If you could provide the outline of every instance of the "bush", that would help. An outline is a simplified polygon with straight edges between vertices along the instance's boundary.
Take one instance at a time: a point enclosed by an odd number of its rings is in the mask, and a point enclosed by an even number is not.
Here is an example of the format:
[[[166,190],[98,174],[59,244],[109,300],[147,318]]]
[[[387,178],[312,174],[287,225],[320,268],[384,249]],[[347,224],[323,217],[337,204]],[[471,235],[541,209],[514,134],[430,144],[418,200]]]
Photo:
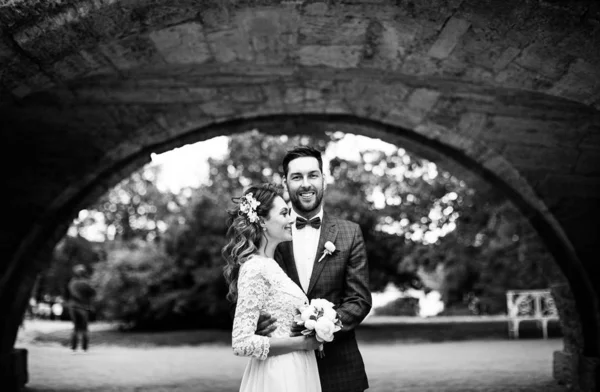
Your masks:
[[[148,330],[169,330],[190,328],[227,327],[231,326],[231,318],[229,314],[229,307],[225,299],[227,287],[222,276],[221,267],[207,267],[184,270],[176,266],[172,258],[166,255],[159,245],[141,241],[118,246],[107,252],[108,256],[107,262],[97,264],[92,281],[97,290],[96,309],[104,319],[121,322],[124,329]]]
[[[398,298],[381,307],[375,308],[374,313],[375,315],[398,316],[418,316],[420,311],[419,302],[419,298]]]

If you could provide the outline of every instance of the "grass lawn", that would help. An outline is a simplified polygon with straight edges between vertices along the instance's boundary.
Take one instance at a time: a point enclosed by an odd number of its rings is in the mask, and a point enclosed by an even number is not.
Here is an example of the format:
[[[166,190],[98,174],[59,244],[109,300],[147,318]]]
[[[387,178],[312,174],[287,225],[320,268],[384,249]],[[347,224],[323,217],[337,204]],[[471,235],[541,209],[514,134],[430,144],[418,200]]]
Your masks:
[[[366,320],[357,330],[357,336],[360,343],[421,342],[439,342],[473,340],[507,340],[507,321],[501,317],[443,317],[426,319],[407,317],[374,317]],[[158,332],[120,332],[116,325],[103,322],[91,323],[91,339],[93,345],[110,345],[126,347],[162,347],[191,346],[209,343],[214,344],[231,345],[231,334],[229,330],[193,330]],[[19,341],[46,343],[56,343],[67,346],[69,340],[71,326],[70,322],[59,321],[27,320],[24,327],[19,333]],[[520,330],[521,339],[538,339],[543,335],[535,322],[522,322]],[[549,338],[562,337],[558,322],[550,322],[549,327]]]
[[[67,347],[71,325],[67,322],[27,321],[20,332],[16,346],[26,348],[28,353],[30,380],[26,388],[28,392],[107,392],[111,391],[128,392],[233,392],[238,390],[247,359],[234,356],[230,346],[230,332],[213,330],[152,333],[120,333],[114,324],[94,323],[92,327],[91,350],[86,353],[73,353]],[[358,332],[359,341],[371,387],[368,392],[563,392],[552,378],[552,352],[562,348],[562,339],[541,340],[537,337],[535,325],[530,327],[531,339],[508,340],[500,320],[462,322],[447,320],[443,323],[433,320],[421,322],[381,319],[367,321]],[[467,336],[479,336],[473,340]]]

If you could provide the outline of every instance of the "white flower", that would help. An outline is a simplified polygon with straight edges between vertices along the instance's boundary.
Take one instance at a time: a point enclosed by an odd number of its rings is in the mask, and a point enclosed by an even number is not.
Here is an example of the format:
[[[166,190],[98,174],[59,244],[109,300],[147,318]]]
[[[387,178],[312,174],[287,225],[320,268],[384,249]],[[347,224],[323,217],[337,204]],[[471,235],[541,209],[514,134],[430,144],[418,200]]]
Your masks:
[[[304,327],[310,330],[314,330],[316,325],[316,321],[314,320],[310,319],[306,321],[305,320]]]
[[[334,244],[332,242],[328,241],[324,244],[325,249],[331,254],[334,252],[335,252],[336,248]]]
[[[325,299],[319,298],[311,299],[310,306],[315,308],[318,310],[322,310],[326,308],[333,308],[334,304],[331,302]]]
[[[335,322],[337,319],[337,313],[333,308],[327,307],[328,308],[324,308],[324,312],[323,317],[324,317],[333,322]]]
[[[335,245],[332,242],[328,241],[324,244],[324,248],[323,253],[318,262],[321,262],[324,258],[325,256],[330,255],[334,253],[336,249]]]
[[[261,203],[255,199],[254,200],[253,193],[251,192],[246,195],[246,199],[247,199],[252,209],[252,210],[256,210],[256,209]]]
[[[301,318],[305,323],[313,317],[316,319],[317,313],[317,309],[313,305],[311,302],[311,305],[310,305],[304,309],[301,313]]]
[[[335,326],[333,322],[325,317],[322,317],[317,320],[314,328],[316,333],[316,337],[319,342],[331,342],[334,338],[333,334],[335,330]]]
[[[251,223],[255,222],[259,219],[256,210],[261,203],[254,198],[252,191],[240,199],[240,212],[244,213],[248,218]]]

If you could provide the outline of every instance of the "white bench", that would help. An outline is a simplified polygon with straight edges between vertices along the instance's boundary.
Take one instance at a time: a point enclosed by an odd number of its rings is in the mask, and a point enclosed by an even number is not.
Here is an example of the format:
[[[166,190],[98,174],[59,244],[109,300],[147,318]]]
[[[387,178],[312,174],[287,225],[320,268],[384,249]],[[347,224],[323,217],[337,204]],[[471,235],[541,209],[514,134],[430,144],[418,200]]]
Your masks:
[[[557,309],[550,290],[511,290],[506,292],[508,315],[508,330],[509,338],[519,339],[519,325],[521,321],[537,321],[541,327],[543,332],[543,338],[547,339],[548,335],[547,328],[549,320],[559,320]]]

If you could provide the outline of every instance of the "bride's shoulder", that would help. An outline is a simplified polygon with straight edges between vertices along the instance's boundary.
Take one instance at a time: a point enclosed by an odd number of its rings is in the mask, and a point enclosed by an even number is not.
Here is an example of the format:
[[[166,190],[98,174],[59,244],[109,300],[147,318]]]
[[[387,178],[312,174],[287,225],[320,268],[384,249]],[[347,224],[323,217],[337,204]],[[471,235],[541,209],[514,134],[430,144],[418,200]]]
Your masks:
[[[262,270],[268,262],[269,259],[261,256],[259,255],[251,255],[241,266],[242,269],[251,269],[255,270],[259,269]]]
[[[273,259],[265,256],[257,255],[252,255],[242,264],[241,268],[242,270],[260,272],[266,275],[270,275],[275,268],[279,268],[277,262]]]

